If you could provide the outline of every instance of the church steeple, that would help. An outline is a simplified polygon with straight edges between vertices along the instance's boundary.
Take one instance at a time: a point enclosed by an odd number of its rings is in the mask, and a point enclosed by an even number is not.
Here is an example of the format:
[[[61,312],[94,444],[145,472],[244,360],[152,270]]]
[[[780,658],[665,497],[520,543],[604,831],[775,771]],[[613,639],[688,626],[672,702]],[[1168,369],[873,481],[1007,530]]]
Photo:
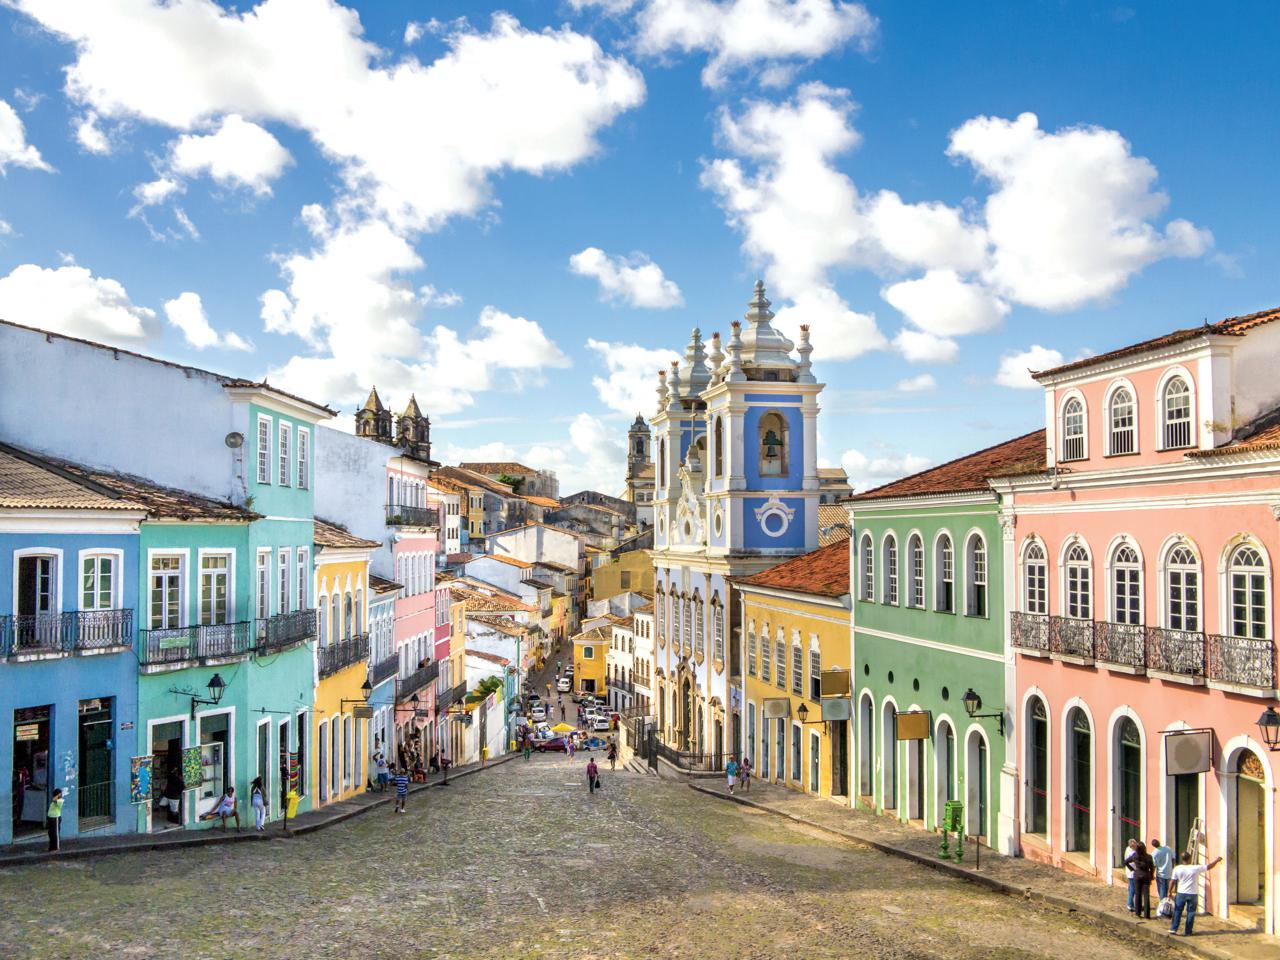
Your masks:
[[[392,441],[392,417],[390,412],[383,404],[374,385],[364,406],[356,415],[356,435],[363,437],[388,442]]]

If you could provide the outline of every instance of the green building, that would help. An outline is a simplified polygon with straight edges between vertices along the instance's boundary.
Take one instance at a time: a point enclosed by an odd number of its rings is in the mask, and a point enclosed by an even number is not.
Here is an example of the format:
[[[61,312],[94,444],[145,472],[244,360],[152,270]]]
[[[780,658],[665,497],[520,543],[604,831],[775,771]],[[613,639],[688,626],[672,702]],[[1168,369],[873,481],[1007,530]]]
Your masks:
[[[1005,766],[1008,734],[1006,690],[1013,690],[1013,662],[1005,639],[1005,576],[1008,560],[999,499],[987,483],[989,477],[1024,471],[1043,461],[1044,432],[1039,431],[852,497],[848,502],[854,547],[853,611],[856,742],[855,767],[859,805],[932,829],[938,828],[946,800],[964,801],[966,831],[1005,852],[1014,851],[1013,799],[1016,795],[1016,770]]]

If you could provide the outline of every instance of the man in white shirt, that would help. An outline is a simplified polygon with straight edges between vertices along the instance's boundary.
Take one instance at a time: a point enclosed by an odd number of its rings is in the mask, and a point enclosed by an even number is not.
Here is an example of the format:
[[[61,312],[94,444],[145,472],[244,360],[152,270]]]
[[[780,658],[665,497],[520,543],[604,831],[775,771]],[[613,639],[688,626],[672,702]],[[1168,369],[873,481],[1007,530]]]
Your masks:
[[[1183,852],[1179,865],[1173,869],[1172,880],[1176,893],[1172,923],[1169,933],[1176,936],[1179,922],[1185,907],[1186,917],[1184,936],[1192,935],[1197,906],[1199,876],[1211,870],[1221,862],[1222,858],[1218,857],[1206,865],[1202,864],[1191,864],[1191,853]]]

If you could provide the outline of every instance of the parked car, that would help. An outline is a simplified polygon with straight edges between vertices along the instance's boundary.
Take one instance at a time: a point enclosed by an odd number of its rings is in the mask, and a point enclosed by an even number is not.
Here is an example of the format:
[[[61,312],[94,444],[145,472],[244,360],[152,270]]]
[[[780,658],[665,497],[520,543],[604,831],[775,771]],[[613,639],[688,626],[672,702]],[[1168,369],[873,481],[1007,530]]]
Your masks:
[[[547,739],[535,741],[534,748],[539,752],[566,752],[566,739],[561,736],[557,736]]]
[[[596,714],[591,721],[591,729],[594,731],[609,731],[611,728],[611,722],[609,717],[605,715]]]
[[[546,711],[544,706],[540,703],[533,705],[531,715],[534,722],[541,722],[546,720]]]
[[[561,677],[557,682],[556,687],[557,691],[562,693],[571,691],[572,687],[572,682],[570,678],[566,677]]]

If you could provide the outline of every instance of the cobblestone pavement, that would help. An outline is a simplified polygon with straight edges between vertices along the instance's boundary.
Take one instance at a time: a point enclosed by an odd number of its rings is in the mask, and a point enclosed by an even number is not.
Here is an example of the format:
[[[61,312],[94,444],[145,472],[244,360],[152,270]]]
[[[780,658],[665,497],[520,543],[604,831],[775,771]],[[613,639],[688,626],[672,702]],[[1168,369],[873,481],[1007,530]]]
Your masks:
[[[512,762],[413,798],[407,816],[379,810],[304,838],[33,865],[0,871],[0,957],[287,958],[709,958],[967,958],[1079,960],[1092,955],[1118,960],[1155,957],[1156,947],[1103,932],[1061,913],[1036,908],[876,852],[652,777],[604,770],[605,789],[592,797],[586,790],[584,761],[548,755]]]

